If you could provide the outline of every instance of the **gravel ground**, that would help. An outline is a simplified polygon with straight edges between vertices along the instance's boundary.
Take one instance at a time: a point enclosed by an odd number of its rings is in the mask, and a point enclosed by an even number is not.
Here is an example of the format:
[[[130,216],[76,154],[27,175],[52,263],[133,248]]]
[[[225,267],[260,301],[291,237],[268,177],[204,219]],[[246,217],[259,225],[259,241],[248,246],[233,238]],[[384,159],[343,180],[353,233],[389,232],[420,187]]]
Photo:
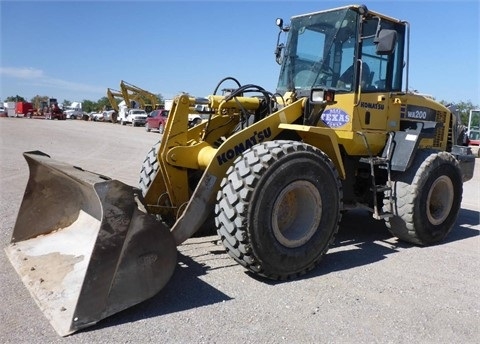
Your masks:
[[[480,159],[476,160],[475,178],[465,184],[461,212],[455,228],[444,243],[424,248],[399,242],[389,234],[382,222],[375,221],[364,211],[355,211],[345,215],[335,243],[318,268],[303,278],[288,282],[265,281],[249,274],[229,257],[215,236],[187,240],[179,249],[178,266],[172,279],[160,293],[151,299],[110,317],[87,329],[64,338],[58,336],[33,300],[10,264],[3,250],[0,251],[0,343],[284,343],[480,343],[480,247],[479,243],[480,177]],[[136,186],[142,162],[150,147],[158,141],[159,134],[136,128],[104,123],[77,121],[53,121],[12,118],[0,118],[0,202],[1,215],[0,243],[2,247],[8,246],[28,176],[28,169],[21,152],[39,149],[59,160],[97,172]]]

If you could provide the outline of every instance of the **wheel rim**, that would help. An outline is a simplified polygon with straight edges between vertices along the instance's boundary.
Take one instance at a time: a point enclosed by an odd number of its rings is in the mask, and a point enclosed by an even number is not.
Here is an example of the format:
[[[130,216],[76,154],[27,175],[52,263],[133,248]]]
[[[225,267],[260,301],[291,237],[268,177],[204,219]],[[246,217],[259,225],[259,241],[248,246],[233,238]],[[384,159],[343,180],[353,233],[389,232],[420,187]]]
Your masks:
[[[272,214],[272,225],[275,238],[283,245],[290,248],[298,247],[306,243],[315,233],[319,225],[322,214],[322,200],[319,192],[313,184],[307,181],[297,181],[284,188],[275,201]]]
[[[451,179],[446,176],[442,176],[435,180],[431,187],[429,191],[426,206],[428,221],[434,225],[438,225],[443,223],[448,216],[452,207],[454,196],[454,188]]]

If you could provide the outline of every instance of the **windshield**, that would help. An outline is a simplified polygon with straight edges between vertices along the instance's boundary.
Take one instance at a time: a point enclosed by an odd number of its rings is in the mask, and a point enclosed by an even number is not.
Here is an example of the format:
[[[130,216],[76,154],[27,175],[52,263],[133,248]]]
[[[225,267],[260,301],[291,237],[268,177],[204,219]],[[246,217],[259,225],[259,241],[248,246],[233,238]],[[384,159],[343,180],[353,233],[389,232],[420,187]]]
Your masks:
[[[309,89],[313,86],[322,86],[330,88],[336,88],[341,74],[354,64],[355,54],[355,38],[357,34],[357,23],[358,13],[348,8],[306,15],[292,18],[290,30],[277,89],[281,93],[290,90]],[[342,87],[351,87],[347,85]]]
[[[381,92],[401,91],[404,65],[404,44],[406,29],[405,23],[382,18],[373,12],[365,16],[361,22],[362,16],[353,8],[341,8],[334,10],[315,13],[292,18],[286,46],[283,56],[277,92],[283,94],[288,91],[294,91],[298,93],[307,93],[312,87],[333,89],[338,93],[354,92],[360,86],[362,92]],[[394,50],[389,54],[377,54],[375,38],[379,29],[394,30],[397,37]]]

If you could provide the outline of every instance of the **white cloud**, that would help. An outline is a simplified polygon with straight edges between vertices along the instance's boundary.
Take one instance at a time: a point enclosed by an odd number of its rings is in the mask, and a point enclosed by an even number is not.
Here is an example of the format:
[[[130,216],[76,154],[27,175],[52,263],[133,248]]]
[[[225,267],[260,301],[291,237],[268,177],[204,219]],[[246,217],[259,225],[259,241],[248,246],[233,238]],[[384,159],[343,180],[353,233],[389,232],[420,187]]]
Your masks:
[[[64,91],[70,91],[90,93],[99,93],[97,92],[105,93],[106,89],[107,88],[103,87],[79,83],[58,79],[46,77],[47,78],[43,78],[36,80],[34,80],[30,83],[34,86],[53,88],[60,89]]]
[[[32,68],[26,68],[6,67],[0,67],[0,75],[4,75],[8,77],[23,79],[42,78],[44,75],[43,71],[41,70],[36,69]]]
[[[39,89],[52,89],[61,90],[61,93],[69,94],[73,92],[75,94],[79,93],[86,94],[104,94],[107,88],[97,85],[92,85],[60,79],[48,76],[43,70],[25,67],[26,68],[8,67],[0,67],[0,76],[13,78],[14,79],[18,79],[22,84],[28,81],[28,85],[24,85],[27,88],[35,87]]]

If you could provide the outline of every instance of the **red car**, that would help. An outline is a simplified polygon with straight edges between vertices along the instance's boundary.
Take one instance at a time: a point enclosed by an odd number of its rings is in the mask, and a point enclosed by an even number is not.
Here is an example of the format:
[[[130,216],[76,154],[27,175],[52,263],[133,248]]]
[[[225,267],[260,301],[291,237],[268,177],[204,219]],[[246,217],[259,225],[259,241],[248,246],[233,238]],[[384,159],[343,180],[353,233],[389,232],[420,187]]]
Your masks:
[[[468,145],[473,146],[479,146],[480,144],[480,131],[478,130],[470,130],[468,137]]]
[[[151,131],[152,130],[158,130],[160,134],[163,134],[167,119],[168,119],[169,110],[159,109],[161,110],[155,110],[151,112],[150,113],[147,118],[147,120],[145,126],[147,132]]]

